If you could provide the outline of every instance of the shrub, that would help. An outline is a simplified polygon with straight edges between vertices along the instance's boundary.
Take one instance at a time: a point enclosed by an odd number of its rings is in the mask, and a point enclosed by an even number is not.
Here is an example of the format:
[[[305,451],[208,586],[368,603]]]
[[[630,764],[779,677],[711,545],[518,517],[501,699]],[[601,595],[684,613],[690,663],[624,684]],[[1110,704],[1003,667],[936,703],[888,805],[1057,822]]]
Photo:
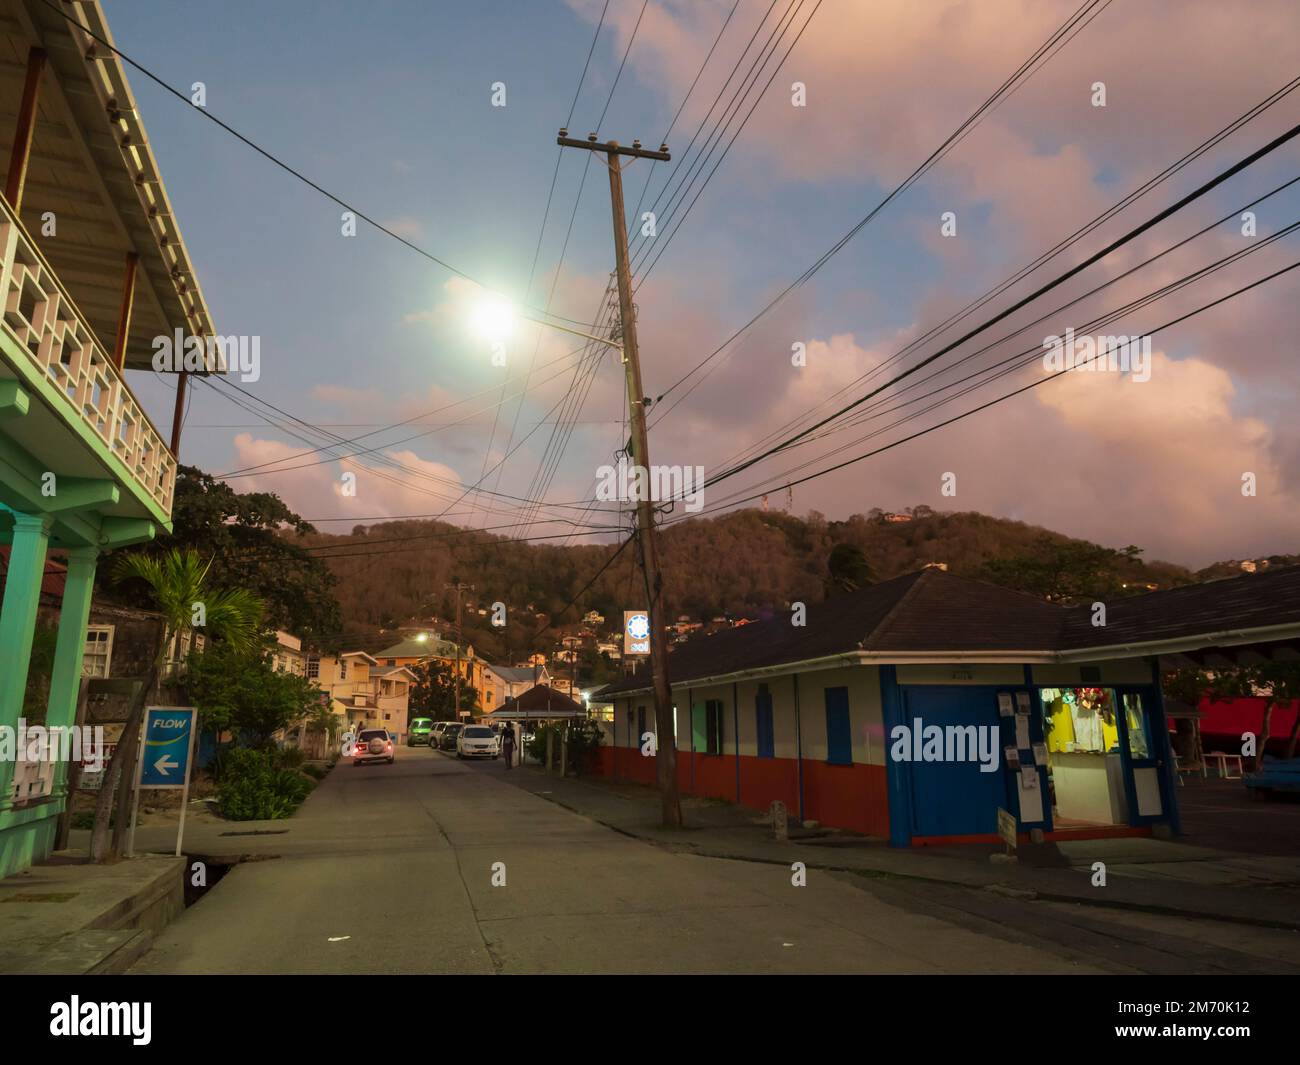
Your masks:
[[[222,815],[231,820],[269,820],[289,817],[310,792],[313,786],[311,780],[298,771],[279,767],[277,753],[250,749],[234,749],[225,753],[222,779],[217,794]]]
[[[593,721],[582,721],[569,724],[561,722],[539,725],[532,738],[525,742],[528,755],[545,765],[548,734],[553,734],[553,758],[558,761],[560,757],[566,730],[568,735],[568,768],[578,772],[591,769],[599,743],[600,735],[599,726]]]
[[[273,748],[273,762],[276,767],[282,769],[298,769],[302,767],[306,759],[306,754],[301,748],[293,747]]]

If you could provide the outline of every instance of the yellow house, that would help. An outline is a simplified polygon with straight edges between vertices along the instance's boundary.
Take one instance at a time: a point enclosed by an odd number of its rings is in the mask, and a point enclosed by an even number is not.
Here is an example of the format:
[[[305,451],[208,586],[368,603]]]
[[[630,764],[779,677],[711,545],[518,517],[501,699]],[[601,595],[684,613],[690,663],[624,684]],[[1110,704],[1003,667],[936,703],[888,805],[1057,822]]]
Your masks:
[[[489,664],[482,658],[476,655],[472,646],[459,649],[454,642],[442,639],[436,634],[421,633],[375,653],[375,659],[383,667],[414,667],[425,661],[436,661],[455,673],[458,660],[463,684],[474,688],[476,700],[465,699],[462,708],[463,712],[478,714],[489,712],[495,707],[489,703],[491,684],[488,675]]]
[[[415,678],[407,667],[383,665],[366,652],[350,652],[337,656],[322,656],[308,660],[308,678],[314,680],[320,689],[329,695],[335,714],[344,718],[348,729],[365,727],[384,728],[394,734],[400,743],[406,739],[408,720],[410,689]]]

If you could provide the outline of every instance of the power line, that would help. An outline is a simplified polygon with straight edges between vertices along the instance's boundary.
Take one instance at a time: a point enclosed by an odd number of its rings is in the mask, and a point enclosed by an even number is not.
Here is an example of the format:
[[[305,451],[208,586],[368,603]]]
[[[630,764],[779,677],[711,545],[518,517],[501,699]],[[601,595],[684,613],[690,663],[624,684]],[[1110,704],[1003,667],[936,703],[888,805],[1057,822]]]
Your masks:
[[[960,125],[909,175],[800,275],[708,355],[678,379],[655,399],[660,402],[711,361],[781,302],[796,288],[802,286],[844,247],[890,203],[921,177],[953,147],[1002,98],[1011,94],[1019,83],[1024,72],[1031,69],[1061,40],[1061,48],[1088,23],[1079,21],[1093,8],[1089,21],[1105,7],[1095,8],[1099,0],[1087,0]],[[656,419],[655,425],[680,403],[680,398]]]
[[[891,414],[961,385],[966,387],[896,422],[868,433],[850,442],[762,480],[774,481],[805,468],[915,419],[1031,364],[1042,356],[1042,345],[1033,345],[960,378],[938,386],[886,409],[881,409],[883,399],[847,424],[843,428]],[[1076,327],[1075,332],[1090,332],[1105,328],[1136,310],[1150,305],[1258,252],[1300,228],[1300,220],[1256,243],[1221,258]],[[954,368],[950,365],[904,388],[904,392],[941,376]],[[988,345],[987,350],[1018,334],[1022,329]],[[743,490],[720,501],[725,504],[740,494]],[[986,374],[984,381],[975,380]],[[1050,313],[1057,314],[1063,307]]]
[[[786,62],[821,6],[822,0],[818,0],[811,13],[790,44],[762,87],[753,97],[750,107],[721,154],[679,219],[675,218],[670,198],[670,221],[676,220],[676,225],[663,241],[656,241],[653,245],[647,240],[638,254],[642,264],[653,253],[654,257],[641,273],[637,288],[643,283],[667,249],[738,138],[743,131],[771,84]],[[761,77],[762,69],[775,53],[803,7],[803,0],[799,0],[797,9],[792,3],[789,25],[780,25],[770,52],[759,57],[760,62],[750,84],[744,87],[745,93]],[[697,162],[701,170],[712,156],[731,122],[745,101],[742,97],[737,102],[736,110],[723,127],[715,131],[719,133],[718,138],[708,150],[707,155],[702,152]],[[694,179],[688,171],[687,177],[693,185]],[[679,189],[679,193],[685,194],[690,188]]]
[[[52,0],[40,0],[43,4],[62,18],[75,25],[89,37],[107,49],[159,87],[185,104],[187,108],[200,114],[274,165],[364,222],[431,262],[466,280],[471,281],[490,291],[495,291],[470,275],[397,233],[367,213],[350,204],[219,118],[206,107],[195,107],[190,98],[89,28]],[[534,312],[578,325],[585,324],[580,321],[530,307]]]
[[[732,500],[733,504],[753,501],[768,493],[798,486],[894,448],[966,418],[1073,371],[1068,368],[1053,373],[931,426],[883,446],[799,479],[795,479],[737,500]],[[1299,260],[1217,299],[1144,332],[1142,335],[1151,335],[1178,324],[1300,267]],[[670,519],[669,525],[685,519],[684,518]],[[1105,356],[1104,351],[1088,363]]]
[[[1300,135],[1300,123],[1221,172],[1172,204],[1064,272],[929,356],[831,414],[759,454],[707,480],[702,487],[708,487],[740,472],[848,412],[892,385],[916,372],[1036,299],[1067,281],[1098,261],[1214,189],[1241,171]]]

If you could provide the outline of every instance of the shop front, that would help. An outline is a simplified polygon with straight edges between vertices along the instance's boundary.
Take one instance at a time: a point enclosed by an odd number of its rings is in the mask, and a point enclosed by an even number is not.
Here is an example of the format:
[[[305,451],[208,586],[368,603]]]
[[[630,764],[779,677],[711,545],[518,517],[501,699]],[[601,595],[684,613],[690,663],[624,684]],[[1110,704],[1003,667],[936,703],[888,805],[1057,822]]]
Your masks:
[[[1083,683],[1049,686],[1034,683],[1033,667],[1015,667],[1024,674],[1024,684],[986,684],[902,683],[884,693],[886,735],[901,739],[889,756],[891,841],[898,845],[944,845],[955,842],[998,841],[998,810],[1014,814],[1022,837],[1041,832],[1045,841],[1148,834],[1156,824],[1178,829],[1167,733],[1161,726],[1161,701],[1155,685]],[[976,756],[985,735],[994,757]]]
[[[1166,819],[1172,805],[1167,794],[1169,775],[1165,770],[1169,759],[1167,731],[1160,727],[1155,688],[1074,686],[1037,688],[1037,699],[1046,749],[1048,803],[1043,804],[1057,835],[1081,834],[1113,826],[1147,826]]]

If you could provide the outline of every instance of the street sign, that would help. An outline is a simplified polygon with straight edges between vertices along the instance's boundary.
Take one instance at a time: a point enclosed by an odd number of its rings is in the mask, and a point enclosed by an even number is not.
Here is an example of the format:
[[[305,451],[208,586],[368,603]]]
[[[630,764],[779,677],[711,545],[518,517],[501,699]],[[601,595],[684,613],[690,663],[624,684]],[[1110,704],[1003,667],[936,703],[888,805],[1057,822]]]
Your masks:
[[[624,611],[624,639],[623,656],[650,655],[650,623],[648,611]]]
[[[139,787],[143,789],[183,788],[188,784],[191,743],[196,712],[194,708],[154,707],[147,710]]]
[[[146,711],[138,769],[126,850],[127,857],[134,856],[134,843],[141,791],[174,788],[182,788],[175,854],[181,856],[189,791],[190,775],[196,726],[197,709],[192,707],[148,707]]]

